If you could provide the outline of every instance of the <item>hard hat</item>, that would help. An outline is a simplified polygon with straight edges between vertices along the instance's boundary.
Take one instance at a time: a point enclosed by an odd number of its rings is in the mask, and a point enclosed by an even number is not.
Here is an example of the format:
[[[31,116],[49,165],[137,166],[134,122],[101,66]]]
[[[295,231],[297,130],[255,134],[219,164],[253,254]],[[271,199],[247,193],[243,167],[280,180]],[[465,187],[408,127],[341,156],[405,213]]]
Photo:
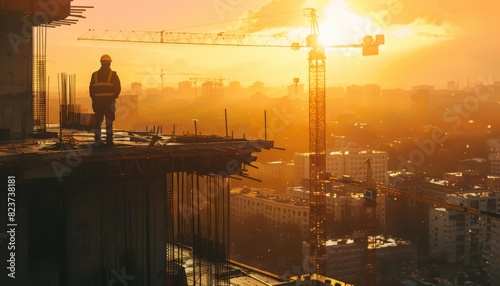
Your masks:
[[[101,62],[112,62],[112,60],[110,56],[106,54],[105,54],[101,56],[100,61]]]

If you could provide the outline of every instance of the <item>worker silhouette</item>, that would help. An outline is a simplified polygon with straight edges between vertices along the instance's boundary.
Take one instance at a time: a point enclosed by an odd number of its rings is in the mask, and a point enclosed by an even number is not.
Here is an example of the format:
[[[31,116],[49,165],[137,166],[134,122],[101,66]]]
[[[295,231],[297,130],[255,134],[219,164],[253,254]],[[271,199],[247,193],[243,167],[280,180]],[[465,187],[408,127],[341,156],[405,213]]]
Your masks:
[[[101,66],[99,70],[93,73],[90,81],[89,90],[90,96],[92,99],[92,105],[95,115],[95,128],[94,132],[95,136],[95,141],[94,145],[98,147],[103,146],[111,147],[114,146],[113,137],[113,122],[115,119],[115,107],[116,101],[121,91],[121,87],[120,80],[116,72],[111,70],[110,68],[112,60],[109,55],[105,54],[100,59]],[[101,125],[105,117],[106,135],[106,145],[104,145],[101,139]]]

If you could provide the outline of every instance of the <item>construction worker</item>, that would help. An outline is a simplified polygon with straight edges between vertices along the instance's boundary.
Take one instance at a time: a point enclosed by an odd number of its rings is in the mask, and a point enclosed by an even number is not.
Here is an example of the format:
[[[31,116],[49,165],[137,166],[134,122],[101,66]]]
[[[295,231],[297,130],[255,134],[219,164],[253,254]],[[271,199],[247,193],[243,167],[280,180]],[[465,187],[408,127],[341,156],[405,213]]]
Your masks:
[[[103,143],[101,139],[101,126],[105,116],[106,134],[106,146],[110,147],[114,146],[113,137],[113,122],[115,119],[115,107],[116,101],[121,91],[121,87],[120,80],[116,72],[111,70],[110,66],[112,61],[111,57],[106,54],[100,57],[101,68],[92,74],[89,87],[89,92],[92,99],[92,105],[95,115],[95,146],[103,146]]]

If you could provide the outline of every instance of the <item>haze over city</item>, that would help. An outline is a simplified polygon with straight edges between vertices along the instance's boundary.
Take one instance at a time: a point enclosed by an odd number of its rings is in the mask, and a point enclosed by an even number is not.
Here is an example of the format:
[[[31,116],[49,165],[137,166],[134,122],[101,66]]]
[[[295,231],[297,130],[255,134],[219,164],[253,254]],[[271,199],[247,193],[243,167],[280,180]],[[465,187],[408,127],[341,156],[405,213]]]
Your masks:
[[[8,263],[0,273],[0,285],[119,285],[380,286],[500,286],[500,121],[499,38],[490,34],[500,23],[500,1],[399,0],[197,0],[175,1],[21,0],[0,2],[0,176],[4,182],[0,191],[0,220],[0,260]],[[288,40],[274,48],[269,44],[227,46],[231,40],[256,39],[258,35]],[[193,35],[197,33],[217,42],[203,45],[187,36],[181,43],[166,39],[170,35]],[[168,44],[144,36],[135,42],[123,36],[135,31],[142,36],[152,31]]]

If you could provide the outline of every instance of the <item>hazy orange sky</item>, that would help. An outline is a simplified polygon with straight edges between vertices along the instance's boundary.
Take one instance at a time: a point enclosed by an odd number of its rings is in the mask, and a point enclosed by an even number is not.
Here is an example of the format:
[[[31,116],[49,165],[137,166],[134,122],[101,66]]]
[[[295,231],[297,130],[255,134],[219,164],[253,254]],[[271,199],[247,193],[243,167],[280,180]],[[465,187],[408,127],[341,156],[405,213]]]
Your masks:
[[[229,81],[240,81],[245,87],[255,81],[262,81],[267,86],[285,86],[292,83],[293,77],[299,77],[302,83],[307,83],[307,49],[296,52],[286,48],[268,48],[126,43],[94,41],[79,41],[76,39],[90,29],[153,31],[161,30],[185,32],[219,32],[267,34],[309,31],[309,18],[303,16],[302,8],[312,7],[317,9],[321,34],[327,43],[359,43],[365,34],[384,33],[386,41],[378,56],[362,57],[359,49],[328,49],[326,53],[327,59],[327,86],[357,84],[379,83],[384,88],[400,87],[408,89],[417,84],[434,84],[437,88],[444,87],[448,80],[459,80],[463,88],[468,79],[472,85],[480,77],[497,79],[500,56],[498,51],[499,39],[495,32],[500,23],[500,2],[488,0],[467,1],[463,0],[381,0],[377,1],[355,0],[281,0],[188,0],[182,1],[74,0],[73,5],[95,6],[84,13],[86,19],[82,19],[75,25],[49,29],[47,51],[48,76],[55,79],[58,73],[76,74],[78,89],[86,88],[92,72],[99,67],[99,57],[106,52],[113,58],[112,68],[120,75],[125,89],[129,89],[131,82],[141,82],[146,87],[160,87],[160,70],[165,71],[164,86],[174,86],[177,81],[187,80],[190,76],[179,73],[195,73],[202,77],[221,77]],[[55,81],[51,79],[51,89],[57,88]]]

